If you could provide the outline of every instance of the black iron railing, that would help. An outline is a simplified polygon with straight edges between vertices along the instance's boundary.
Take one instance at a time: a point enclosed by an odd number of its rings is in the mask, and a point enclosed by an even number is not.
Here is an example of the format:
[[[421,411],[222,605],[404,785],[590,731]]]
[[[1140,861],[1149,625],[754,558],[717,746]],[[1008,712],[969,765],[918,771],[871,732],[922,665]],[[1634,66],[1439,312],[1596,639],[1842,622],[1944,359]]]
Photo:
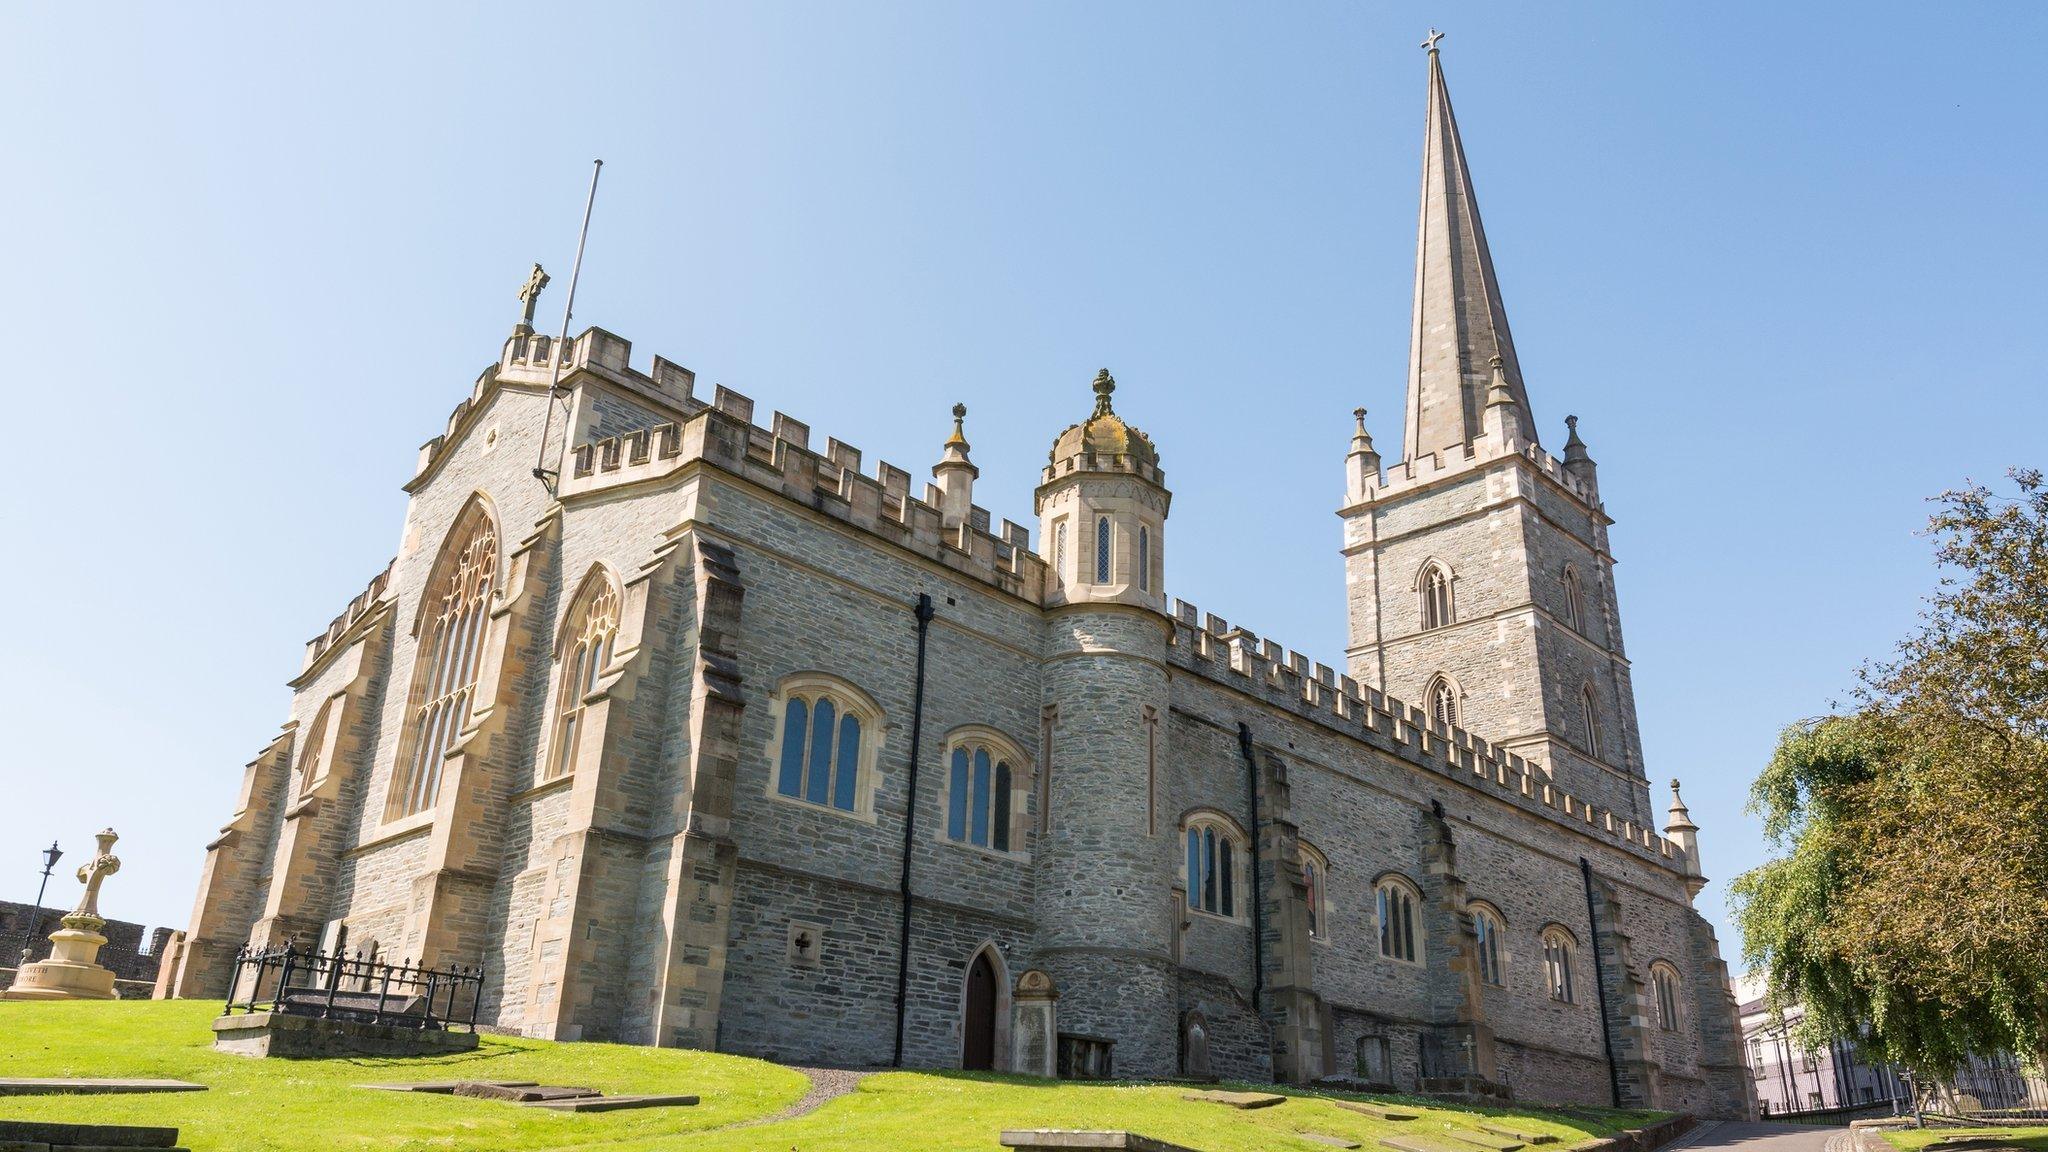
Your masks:
[[[299,949],[289,943],[280,947],[242,948],[237,954],[225,1012],[271,1012],[424,1029],[444,1030],[458,1027],[474,1032],[482,995],[482,968],[457,965],[430,968],[412,962],[386,963],[360,953],[331,955]]]

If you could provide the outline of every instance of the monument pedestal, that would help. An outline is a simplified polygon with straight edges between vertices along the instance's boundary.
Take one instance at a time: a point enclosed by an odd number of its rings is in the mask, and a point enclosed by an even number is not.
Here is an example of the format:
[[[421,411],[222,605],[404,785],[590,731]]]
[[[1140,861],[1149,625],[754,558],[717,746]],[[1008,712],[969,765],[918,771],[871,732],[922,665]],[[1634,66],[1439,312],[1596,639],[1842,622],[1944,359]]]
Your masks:
[[[63,918],[61,930],[50,934],[54,952],[50,958],[23,966],[17,972],[13,985],[0,993],[0,999],[10,1000],[115,999],[115,973],[96,964],[97,953],[108,940],[98,932],[105,922],[97,916],[74,913]]]

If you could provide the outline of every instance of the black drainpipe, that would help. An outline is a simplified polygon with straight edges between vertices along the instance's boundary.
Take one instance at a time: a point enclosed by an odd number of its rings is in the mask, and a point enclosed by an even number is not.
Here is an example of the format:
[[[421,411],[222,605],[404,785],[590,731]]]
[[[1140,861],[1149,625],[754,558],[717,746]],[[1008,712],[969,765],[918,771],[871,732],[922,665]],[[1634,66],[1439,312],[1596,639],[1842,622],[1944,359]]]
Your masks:
[[[1251,904],[1253,969],[1251,1002],[1254,1014],[1262,1016],[1263,964],[1263,919],[1259,859],[1258,774],[1251,731],[1246,723],[1239,722],[1239,741],[1247,772],[1248,825],[1251,841],[1249,855],[1251,874]]]
[[[914,610],[917,627],[917,651],[907,779],[907,796],[899,890],[901,907],[895,1033],[892,1066],[902,1067],[907,1004],[907,986],[910,950],[912,905],[911,878],[918,777],[926,671],[926,654],[929,625],[935,614],[931,597],[921,592]]]
[[[1620,1083],[1614,1052],[1604,988],[1604,971],[1600,952],[1591,867],[1587,859],[1581,856],[1580,860],[1590,934],[1589,941],[1595,967],[1596,983],[1594,989],[1602,1027],[1603,1047],[1609,1074],[1612,1106],[1619,1109],[1622,1105]]]

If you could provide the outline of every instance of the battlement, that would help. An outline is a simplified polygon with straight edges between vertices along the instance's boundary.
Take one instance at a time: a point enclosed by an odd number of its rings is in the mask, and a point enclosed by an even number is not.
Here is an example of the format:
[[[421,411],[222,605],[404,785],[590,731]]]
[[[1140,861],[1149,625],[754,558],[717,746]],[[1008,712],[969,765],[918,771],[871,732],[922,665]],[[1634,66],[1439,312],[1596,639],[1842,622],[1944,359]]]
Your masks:
[[[1050,462],[1041,472],[1041,485],[1053,483],[1057,479],[1079,472],[1127,472],[1164,487],[1165,481],[1164,471],[1148,458],[1134,453],[1107,453],[1085,450]]]
[[[395,563],[395,558],[379,573],[373,577],[365,589],[350,601],[346,609],[334,619],[324,631],[307,642],[302,673],[320,660],[382,597],[388,588]]]
[[[1610,839],[1665,866],[1686,871],[1685,850],[1653,829],[1595,806],[1555,785],[1542,768],[1461,728],[1441,725],[1424,711],[1339,674],[1331,668],[1176,598],[1173,602],[1173,662],[1180,667],[1349,736],[1427,770],[1546,817]]]
[[[922,498],[911,493],[911,473],[885,461],[878,463],[873,476],[862,475],[863,451],[829,437],[823,454],[810,449],[810,425],[776,411],[768,429],[753,423],[754,400],[720,385],[710,405],[699,405],[690,417],[576,445],[560,485],[562,499],[664,476],[700,459],[854,527],[935,560],[954,572],[1038,604],[1043,602],[1047,565],[1031,550],[1029,529],[1006,518],[992,531],[989,511],[973,505],[966,523],[949,529],[943,524],[936,487],[927,483]]]
[[[1363,502],[1372,502],[1425,486],[1455,474],[1466,472],[1480,464],[1512,455],[1523,457],[1542,475],[1593,509],[1601,508],[1597,486],[1569,473],[1562,462],[1535,443],[1518,437],[1505,443],[1489,436],[1473,441],[1471,457],[1445,461],[1440,453],[1426,453],[1415,459],[1391,464],[1377,478],[1368,478]]]

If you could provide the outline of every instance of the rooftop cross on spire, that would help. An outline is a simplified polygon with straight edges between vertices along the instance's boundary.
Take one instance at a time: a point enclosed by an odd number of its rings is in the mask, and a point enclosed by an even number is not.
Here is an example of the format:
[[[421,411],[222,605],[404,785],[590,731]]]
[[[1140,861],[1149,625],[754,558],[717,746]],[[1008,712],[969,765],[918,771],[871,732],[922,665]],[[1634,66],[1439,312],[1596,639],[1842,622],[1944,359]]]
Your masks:
[[[1438,44],[1446,36],[1432,27],[1421,46],[1430,52],[1435,53],[1439,51]]]

